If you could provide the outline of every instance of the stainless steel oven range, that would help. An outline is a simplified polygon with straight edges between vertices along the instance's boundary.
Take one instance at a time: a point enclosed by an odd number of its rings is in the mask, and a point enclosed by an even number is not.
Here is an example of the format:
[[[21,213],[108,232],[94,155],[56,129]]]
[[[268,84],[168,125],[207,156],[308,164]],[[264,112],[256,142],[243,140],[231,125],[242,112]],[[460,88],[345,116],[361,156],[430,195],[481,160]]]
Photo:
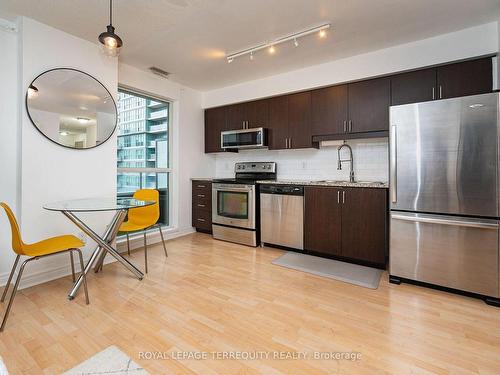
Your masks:
[[[276,180],[276,163],[272,162],[244,162],[235,164],[235,179],[217,179],[213,181],[212,188],[212,226],[214,238],[243,244],[256,247],[259,242],[259,233],[258,229],[260,226],[259,203],[258,201],[259,197],[255,182],[259,180]]]

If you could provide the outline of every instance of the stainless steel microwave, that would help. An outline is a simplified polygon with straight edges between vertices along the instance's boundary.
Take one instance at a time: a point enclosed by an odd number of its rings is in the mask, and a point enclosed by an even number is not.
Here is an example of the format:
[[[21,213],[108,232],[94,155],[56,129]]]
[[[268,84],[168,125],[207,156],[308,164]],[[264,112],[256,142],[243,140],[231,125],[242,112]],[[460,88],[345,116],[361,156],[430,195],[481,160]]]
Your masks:
[[[248,149],[263,148],[267,147],[267,129],[263,128],[254,128],[248,129],[232,130],[221,132],[221,149]]]

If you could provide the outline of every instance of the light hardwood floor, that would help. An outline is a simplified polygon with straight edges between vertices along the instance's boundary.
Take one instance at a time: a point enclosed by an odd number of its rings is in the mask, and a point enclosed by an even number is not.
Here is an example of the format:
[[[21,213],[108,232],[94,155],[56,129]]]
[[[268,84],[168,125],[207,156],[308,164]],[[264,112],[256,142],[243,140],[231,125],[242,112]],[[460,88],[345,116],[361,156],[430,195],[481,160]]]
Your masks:
[[[81,293],[73,303],[65,299],[71,284],[69,277],[24,290],[18,295],[5,332],[0,335],[0,352],[12,374],[59,374],[111,345],[115,345],[153,374],[459,374],[500,374],[500,309],[488,306],[478,300],[414,286],[388,284],[386,272],[378,290],[372,290],[272,265],[271,261],[283,251],[269,248],[251,248],[213,240],[209,235],[194,234],[167,242],[169,258],[165,258],[160,244],[151,248],[149,275],[141,282],[135,279],[120,266],[115,264],[105,266],[104,272],[89,278],[90,306],[85,306]],[[143,360],[138,353],[146,351],[172,352],[187,351],[343,352],[361,352],[361,359],[357,361],[315,360]],[[142,267],[143,253],[139,251],[132,255],[133,261]]]

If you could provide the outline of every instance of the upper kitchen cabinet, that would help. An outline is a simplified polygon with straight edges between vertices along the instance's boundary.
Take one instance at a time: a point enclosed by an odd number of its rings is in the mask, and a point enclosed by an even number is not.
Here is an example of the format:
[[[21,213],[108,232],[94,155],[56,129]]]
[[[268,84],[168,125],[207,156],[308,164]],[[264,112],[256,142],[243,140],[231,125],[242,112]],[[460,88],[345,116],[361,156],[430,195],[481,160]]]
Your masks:
[[[492,91],[493,78],[492,67],[492,57],[479,59],[437,67],[437,97],[440,99],[479,94],[488,93]]]
[[[436,83],[436,69],[430,68],[396,75],[391,77],[391,105],[398,105],[428,101],[436,99],[437,90]]]
[[[221,152],[224,151],[221,147],[221,132],[226,130],[226,107],[221,107],[217,108],[205,109],[205,153]]]
[[[311,131],[311,92],[303,92],[269,99],[269,114],[268,145],[270,150],[310,148],[313,147]]]
[[[269,118],[268,141],[268,146],[270,150],[279,150],[288,148],[288,96],[280,96],[269,99]]]
[[[313,135],[318,135],[341,134],[346,132],[347,128],[348,106],[348,92],[347,85],[339,85],[311,91],[311,112],[312,116],[311,129]]]
[[[294,94],[288,96],[288,108],[289,130],[289,135],[288,148],[293,149],[308,148],[312,148],[311,119],[311,93],[311,91]]]
[[[248,129],[254,128],[267,127],[269,119],[269,104],[267,99],[263,100],[260,100],[227,106],[227,130]]]
[[[365,138],[383,136],[387,136],[389,121],[390,91],[390,78],[380,78],[344,85],[340,85],[312,91],[311,107],[312,117],[312,138],[315,143],[323,140],[336,139]]]
[[[373,132],[388,131],[389,127],[390,86],[390,78],[379,78],[353,83],[348,85],[348,96],[349,114],[347,128],[347,133],[368,133]]]

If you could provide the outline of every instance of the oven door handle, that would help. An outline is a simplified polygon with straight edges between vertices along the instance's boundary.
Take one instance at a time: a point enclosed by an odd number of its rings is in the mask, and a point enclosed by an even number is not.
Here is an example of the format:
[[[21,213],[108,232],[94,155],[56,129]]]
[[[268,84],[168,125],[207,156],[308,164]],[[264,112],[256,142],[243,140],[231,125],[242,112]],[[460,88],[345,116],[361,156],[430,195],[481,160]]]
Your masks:
[[[213,187],[214,192],[215,191],[228,192],[249,192],[249,193],[253,191],[253,188],[249,188],[245,187],[244,188],[232,187]]]

